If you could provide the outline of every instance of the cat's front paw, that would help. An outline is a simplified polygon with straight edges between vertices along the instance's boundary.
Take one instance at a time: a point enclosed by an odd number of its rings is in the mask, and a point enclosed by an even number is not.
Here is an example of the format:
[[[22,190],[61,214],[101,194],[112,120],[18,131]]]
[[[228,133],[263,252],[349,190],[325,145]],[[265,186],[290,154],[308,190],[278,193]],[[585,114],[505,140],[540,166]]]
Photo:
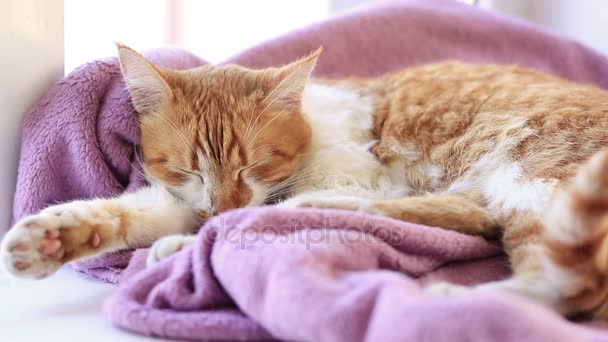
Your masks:
[[[50,209],[26,218],[17,223],[5,236],[0,246],[0,261],[6,271],[11,275],[22,278],[38,279],[43,278],[55,272],[65,263],[83,254],[83,250],[94,249],[100,246],[102,242],[101,234],[90,225],[83,224],[72,212],[63,210],[54,210]]]
[[[445,282],[439,282],[430,285],[424,289],[424,293],[434,296],[449,296],[460,295],[468,292],[471,288],[464,286],[456,284]]]
[[[277,206],[287,208],[301,208],[305,207],[318,208],[332,208],[366,212],[375,214],[379,213],[372,207],[372,200],[353,196],[337,195],[331,195],[312,193],[310,194],[303,194],[286,200],[278,204]]]
[[[153,244],[148,253],[146,263],[148,268],[152,266],[172,255],[180,251],[191,244],[196,240],[196,236],[188,235],[170,235],[162,238],[158,240]]]

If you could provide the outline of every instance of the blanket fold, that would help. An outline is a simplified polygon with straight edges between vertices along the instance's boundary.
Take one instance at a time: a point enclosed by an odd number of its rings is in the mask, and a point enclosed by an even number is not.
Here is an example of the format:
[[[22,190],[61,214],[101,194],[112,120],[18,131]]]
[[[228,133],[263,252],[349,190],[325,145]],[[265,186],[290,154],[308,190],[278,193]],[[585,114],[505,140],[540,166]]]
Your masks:
[[[231,211],[211,220],[200,230],[197,243],[151,269],[144,269],[146,249],[110,254],[75,264],[75,269],[120,285],[103,309],[111,321],[121,327],[141,334],[195,340],[251,340],[392,341],[457,340],[461,341],[608,340],[601,323],[593,322],[593,328],[569,322],[544,309],[519,299],[503,295],[473,294],[461,297],[433,298],[424,295],[420,288],[437,280],[473,284],[508,277],[508,265],[498,246],[480,238],[368,215],[335,210],[281,210],[271,207]],[[526,24],[450,0],[412,0],[379,5],[347,13],[246,50],[226,62],[255,67],[280,65],[325,46],[315,75],[336,77],[376,75],[409,66],[450,59],[467,61],[517,64],[546,71],[572,80],[608,88],[608,60],[579,44]],[[137,122],[115,57],[86,64],[53,87],[24,120],[20,165],[14,205],[14,221],[51,204],[74,199],[107,196],[133,190],[142,185],[135,155],[139,137]],[[180,50],[161,50],[145,54],[152,62],[172,68],[190,68],[205,64],[200,58]]]
[[[359,341],[450,340],[454,336],[463,341],[494,341],[547,340],[572,341],[590,337],[591,333],[575,326],[552,312],[519,299],[500,294],[483,294],[446,298],[431,297],[423,293],[422,286],[434,276],[443,280],[469,285],[503,278],[509,274],[499,246],[480,238],[380,217],[337,210],[324,210],[257,208],[233,211],[212,220],[203,227],[194,246],[162,262],[154,268],[142,270],[146,252],[140,251],[121,279],[121,286],[106,303],[105,310],[116,324],[146,335],[205,340],[277,339],[307,341]]]

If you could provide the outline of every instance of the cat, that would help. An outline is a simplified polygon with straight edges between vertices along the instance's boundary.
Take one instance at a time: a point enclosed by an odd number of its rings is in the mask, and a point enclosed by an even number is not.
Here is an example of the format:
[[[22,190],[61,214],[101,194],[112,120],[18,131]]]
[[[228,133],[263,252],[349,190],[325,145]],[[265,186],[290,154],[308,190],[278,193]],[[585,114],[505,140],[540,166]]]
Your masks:
[[[150,186],[113,198],[75,201],[46,208],[38,214],[22,219],[7,233],[0,250],[2,263],[9,273],[19,277],[42,278],[54,273],[64,263],[113,250],[153,245],[148,259],[151,264],[177,251],[194,240],[191,234],[211,216],[231,209],[273,203],[280,207],[342,208],[384,216],[490,238],[501,238],[514,274],[510,279],[478,285],[474,290],[502,290],[530,298],[565,315],[588,314],[597,317],[607,317],[608,273],[608,151],[608,91],[515,66],[447,62],[413,67],[376,77],[335,80],[312,79],[311,75],[321,50],[284,66],[255,70],[234,65],[220,66],[206,65],[181,72],[154,65],[129,47],[118,45],[120,66],[135,109],[139,113],[144,167]],[[431,295],[451,295],[474,289],[440,282],[425,289]]]

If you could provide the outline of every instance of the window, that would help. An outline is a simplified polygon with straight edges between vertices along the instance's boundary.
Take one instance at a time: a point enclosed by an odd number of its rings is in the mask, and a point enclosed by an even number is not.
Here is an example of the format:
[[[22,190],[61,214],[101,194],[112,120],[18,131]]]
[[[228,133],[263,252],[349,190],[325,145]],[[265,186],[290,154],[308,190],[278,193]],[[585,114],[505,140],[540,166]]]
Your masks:
[[[250,1],[234,0],[211,1],[189,0],[115,0],[95,1],[65,0],[65,69],[67,73],[83,63],[102,57],[116,55],[114,41],[122,42],[138,50],[170,46],[183,48],[193,52],[209,62],[217,63],[246,48],[255,44],[328,17],[337,6],[330,0],[287,1],[281,0]],[[352,0],[340,5],[348,7],[362,1]]]

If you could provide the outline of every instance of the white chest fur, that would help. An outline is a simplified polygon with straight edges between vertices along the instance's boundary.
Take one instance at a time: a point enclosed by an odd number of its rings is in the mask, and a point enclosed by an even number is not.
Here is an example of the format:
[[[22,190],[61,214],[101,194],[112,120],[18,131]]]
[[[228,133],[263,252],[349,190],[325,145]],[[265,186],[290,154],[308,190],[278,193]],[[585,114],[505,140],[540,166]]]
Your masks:
[[[302,107],[312,127],[311,153],[306,157],[305,168],[302,179],[308,179],[295,189],[297,193],[324,190],[331,190],[344,195],[355,195],[373,198],[389,198],[407,195],[408,189],[402,171],[381,164],[369,150],[376,142],[371,133],[374,109],[371,99],[362,96],[353,90],[311,83],[305,88]]]

